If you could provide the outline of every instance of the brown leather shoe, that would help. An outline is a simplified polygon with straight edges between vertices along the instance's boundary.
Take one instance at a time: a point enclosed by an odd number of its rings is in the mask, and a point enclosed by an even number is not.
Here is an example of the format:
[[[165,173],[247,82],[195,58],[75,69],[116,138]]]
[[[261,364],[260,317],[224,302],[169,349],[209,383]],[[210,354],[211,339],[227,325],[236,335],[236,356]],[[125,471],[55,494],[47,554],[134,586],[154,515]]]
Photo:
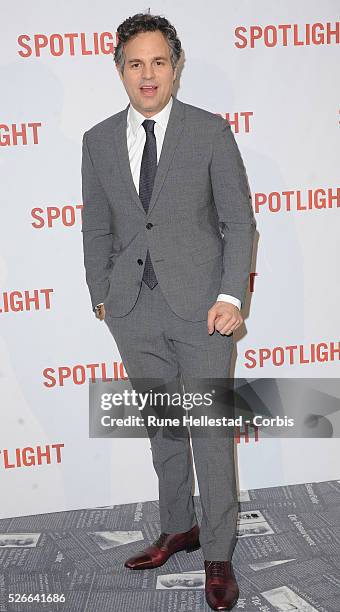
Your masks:
[[[237,602],[239,595],[239,590],[233,569],[231,561],[209,561],[205,560],[206,583],[205,588],[206,599],[209,606],[214,610],[231,610]]]
[[[182,550],[186,550],[186,552],[191,552],[200,548],[199,537],[199,528],[196,524],[190,531],[174,534],[169,534],[162,532],[156,541],[149,547],[130,558],[124,564],[126,568],[133,569],[150,569],[158,567],[164,564],[172,554]]]

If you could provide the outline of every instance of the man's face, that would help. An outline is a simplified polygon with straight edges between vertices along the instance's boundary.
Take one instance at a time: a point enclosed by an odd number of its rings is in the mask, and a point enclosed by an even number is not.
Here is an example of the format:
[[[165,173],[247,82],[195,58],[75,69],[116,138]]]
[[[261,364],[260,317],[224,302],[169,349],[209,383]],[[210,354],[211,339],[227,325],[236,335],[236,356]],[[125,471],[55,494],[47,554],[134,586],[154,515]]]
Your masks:
[[[150,117],[162,110],[169,100],[172,92],[173,83],[176,78],[176,72],[172,67],[170,57],[170,50],[166,40],[161,31],[157,30],[153,32],[146,32],[138,34],[127,42],[124,46],[125,58],[125,64],[123,74],[118,71],[132,105],[146,117]]]

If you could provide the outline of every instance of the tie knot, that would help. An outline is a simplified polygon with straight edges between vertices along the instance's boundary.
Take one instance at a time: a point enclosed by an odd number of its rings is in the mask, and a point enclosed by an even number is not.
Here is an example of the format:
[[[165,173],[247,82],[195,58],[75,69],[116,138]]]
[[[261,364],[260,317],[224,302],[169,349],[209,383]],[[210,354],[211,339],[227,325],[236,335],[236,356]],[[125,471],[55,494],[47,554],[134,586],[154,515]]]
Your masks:
[[[154,129],[155,121],[151,119],[149,120],[145,119],[142,124],[146,132],[150,132],[153,133]]]

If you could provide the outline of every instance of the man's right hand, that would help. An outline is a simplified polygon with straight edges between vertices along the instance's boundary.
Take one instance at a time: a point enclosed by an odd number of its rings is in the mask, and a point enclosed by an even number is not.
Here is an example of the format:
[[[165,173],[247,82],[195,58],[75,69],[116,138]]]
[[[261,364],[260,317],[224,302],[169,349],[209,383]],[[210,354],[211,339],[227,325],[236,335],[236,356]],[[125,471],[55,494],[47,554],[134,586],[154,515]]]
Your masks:
[[[102,321],[103,320],[105,319],[105,308],[104,304],[99,304],[95,309],[95,317]]]

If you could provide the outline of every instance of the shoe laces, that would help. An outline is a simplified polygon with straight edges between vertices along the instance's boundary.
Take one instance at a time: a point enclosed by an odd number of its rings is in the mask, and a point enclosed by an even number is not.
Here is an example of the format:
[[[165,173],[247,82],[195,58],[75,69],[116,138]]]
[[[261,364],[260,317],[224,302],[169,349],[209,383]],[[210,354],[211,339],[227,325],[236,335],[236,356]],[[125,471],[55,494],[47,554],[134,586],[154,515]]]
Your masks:
[[[221,577],[225,576],[225,562],[221,561],[211,561],[209,564],[209,570],[211,574],[211,576],[216,577]]]
[[[169,534],[162,532],[158,538],[157,538],[153,544],[158,547],[161,548],[164,544],[166,540],[167,539]]]

